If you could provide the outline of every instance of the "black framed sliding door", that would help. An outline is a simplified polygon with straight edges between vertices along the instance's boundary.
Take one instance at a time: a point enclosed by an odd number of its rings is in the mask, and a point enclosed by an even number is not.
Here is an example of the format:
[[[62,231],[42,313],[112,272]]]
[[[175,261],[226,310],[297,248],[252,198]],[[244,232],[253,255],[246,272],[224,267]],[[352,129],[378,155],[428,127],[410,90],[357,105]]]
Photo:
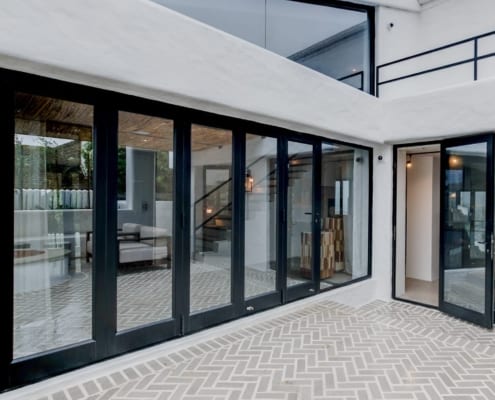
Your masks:
[[[237,243],[240,239],[233,236],[234,221],[240,211],[236,189],[242,172],[234,167],[239,158],[234,151],[239,135],[230,128],[218,127],[208,122],[204,123],[193,123],[190,127],[190,135],[185,152],[191,156],[188,167],[189,175],[189,199],[184,199],[189,205],[188,213],[189,225],[189,253],[185,255],[188,267],[187,292],[185,303],[185,332],[196,331],[234,318],[239,311],[234,305],[237,301],[235,287],[240,264],[235,256],[237,249]]]
[[[493,136],[484,135],[443,141],[441,148],[441,233],[440,262],[440,309],[447,313],[483,326],[489,328],[493,326],[493,185]]]
[[[282,219],[280,212],[281,208],[281,187],[279,153],[280,138],[257,134],[247,133],[245,139],[244,225],[244,285],[245,311],[249,313],[272,307],[281,304],[282,300],[281,261],[284,255],[279,252],[281,242],[281,232],[280,228]]]
[[[152,103],[135,104],[129,102],[122,104],[121,110],[115,111],[117,123],[116,132],[114,196],[117,207],[114,232],[117,251],[114,274],[115,294],[109,301],[115,304],[114,331],[111,347],[115,354],[163,341],[180,334],[180,313],[177,307],[176,292],[177,272],[179,266],[174,248],[176,237],[182,235],[181,226],[177,226],[174,214],[176,200],[180,187],[175,176],[178,145],[175,138],[181,134],[179,125],[173,119],[164,117],[165,112]]]
[[[284,294],[285,302],[308,296],[314,294],[319,288],[319,274],[315,274],[316,268],[320,261],[320,251],[313,251],[320,248],[319,234],[320,230],[319,193],[320,152],[319,147],[315,143],[303,141],[298,140],[286,140],[282,141],[283,153],[281,167],[281,182],[283,189],[282,210],[282,246],[281,251],[284,255],[282,279],[284,286]]]
[[[13,166],[5,185],[13,195],[7,211],[7,245],[14,249],[7,257],[7,268],[2,285],[2,309],[8,335],[0,351],[0,390],[30,383],[73,369],[317,293],[319,289],[322,139],[287,130],[54,80],[4,70],[0,74],[0,125],[8,138],[1,155]],[[345,199],[345,182],[338,198]],[[342,199],[342,215],[348,214]],[[349,178],[339,174],[339,182]]]

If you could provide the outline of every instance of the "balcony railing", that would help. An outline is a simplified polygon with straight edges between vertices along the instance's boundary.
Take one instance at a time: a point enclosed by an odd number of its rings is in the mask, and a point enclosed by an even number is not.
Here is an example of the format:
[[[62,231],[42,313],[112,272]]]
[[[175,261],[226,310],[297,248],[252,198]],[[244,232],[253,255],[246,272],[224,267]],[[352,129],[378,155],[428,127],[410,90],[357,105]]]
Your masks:
[[[395,82],[402,81],[423,75],[430,74],[442,70],[453,69],[460,66],[468,66],[472,64],[471,68],[472,80],[477,81],[480,77],[480,62],[495,56],[495,30],[487,33],[472,37],[399,59],[377,66],[376,71],[376,95],[380,96],[380,89],[385,85],[389,85]],[[428,64],[428,57],[433,58],[433,62],[434,66],[424,67],[420,64]],[[495,65],[488,69],[495,75]],[[405,71],[411,70],[405,73],[401,72],[394,73],[394,69]],[[443,62],[450,59],[450,62]],[[434,59],[439,58],[438,62]],[[467,72],[463,69],[463,73]]]

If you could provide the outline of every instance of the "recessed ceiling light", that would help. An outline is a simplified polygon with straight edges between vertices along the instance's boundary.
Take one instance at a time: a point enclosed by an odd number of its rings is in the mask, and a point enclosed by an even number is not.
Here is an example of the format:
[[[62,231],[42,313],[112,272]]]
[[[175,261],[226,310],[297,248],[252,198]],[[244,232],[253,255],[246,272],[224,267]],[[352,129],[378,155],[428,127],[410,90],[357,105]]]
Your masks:
[[[150,135],[150,132],[149,132],[142,130],[138,130],[131,132],[138,135],[146,135],[144,136]]]

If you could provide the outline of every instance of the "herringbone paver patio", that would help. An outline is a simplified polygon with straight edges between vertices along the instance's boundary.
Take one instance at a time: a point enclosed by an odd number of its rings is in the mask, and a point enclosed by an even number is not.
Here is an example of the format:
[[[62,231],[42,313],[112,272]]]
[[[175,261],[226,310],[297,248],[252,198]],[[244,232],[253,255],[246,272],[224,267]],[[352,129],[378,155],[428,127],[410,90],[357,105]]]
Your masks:
[[[124,400],[149,399],[158,400],[280,399],[317,399],[362,400],[366,399],[459,400],[495,399],[495,333],[449,317],[434,310],[397,302],[374,302],[360,308],[354,308],[327,301],[323,301],[282,315],[267,322],[261,322],[172,353],[160,354],[146,362],[130,366],[90,381],[63,388],[41,400]]]

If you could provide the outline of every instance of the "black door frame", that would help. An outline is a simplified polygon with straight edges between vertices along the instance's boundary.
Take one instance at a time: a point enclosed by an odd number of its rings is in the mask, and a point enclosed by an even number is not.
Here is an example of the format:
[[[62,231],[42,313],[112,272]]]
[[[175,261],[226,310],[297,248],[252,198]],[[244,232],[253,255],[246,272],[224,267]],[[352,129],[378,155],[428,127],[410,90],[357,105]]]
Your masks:
[[[231,298],[230,304],[222,305],[190,314],[190,299],[191,291],[190,278],[191,252],[183,253],[183,266],[187,271],[187,280],[184,287],[184,295],[187,295],[187,307],[183,316],[184,322],[184,334],[198,331],[236,318],[242,315],[243,303],[244,299],[239,297],[244,294],[244,285],[243,262],[244,258],[242,252],[244,234],[239,229],[243,228],[244,210],[244,200],[240,194],[239,188],[244,186],[244,175],[239,168],[243,165],[245,150],[243,143],[244,132],[238,129],[236,124],[207,116],[198,116],[190,119],[189,132],[184,136],[188,138],[184,144],[183,155],[187,154],[188,162],[185,169],[186,173],[184,185],[190,184],[192,171],[191,164],[192,154],[191,139],[192,141],[191,130],[192,124],[205,126],[209,128],[227,130],[231,132],[232,138],[231,154],[232,188],[232,227],[236,223],[241,224],[231,231],[231,263],[230,280],[231,286],[230,290]],[[188,205],[192,203],[191,191],[189,187],[187,199],[185,196],[182,202]],[[191,221],[191,206],[184,210],[188,220]],[[195,233],[190,231],[190,223],[184,227],[188,237]]]
[[[392,298],[399,301],[434,309],[440,309],[441,295],[443,291],[439,283],[438,299],[439,297],[439,306],[423,303],[417,301],[401,298],[396,295],[396,276],[397,244],[396,230],[397,222],[397,158],[398,150],[404,148],[433,145],[438,145],[441,147],[444,142],[454,140],[461,144],[467,140],[479,137],[493,137],[493,134],[484,134],[480,135],[464,136],[454,139],[438,140],[414,142],[399,144],[393,146],[393,203],[392,226],[393,231],[392,250]],[[495,290],[493,282],[493,266],[492,264],[491,272],[492,276],[490,280],[487,279],[485,283],[488,285],[492,282],[492,288]],[[493,164],[493,144],[490,148],[492,152],[492,166]],[[492,196],[491,204],[493,204],[491,213],[495,207]],[[438,221],[440,229],[442,225],[442,220]],[[491,302],[485,299],[485,305]],[[493,318],[495,319],[495,315],[492,311]],[[438,277],[440,281],[441,272]],[[442,166],[441,168],[441,174],[443,173]],[[441,219],[443,217],[442,211],[441,213]],[[441,196],[441,201],[443,201],[442,194]],[[441,202],[441,211],[443,206]],[[440,242],[439,246],[443,247]],[[485,295],[489,292],[486,290]],[[493,183],[493,175],[491,179]],[[439,252],[442,257],[441,250],[440,252]],[[493,304],[493,299],[491,301]]]
[[[429,308],[438,309],[438,307],[430,304],[422,303],[421,302],[397,297],[396,292],[396,275],[397,243],[396,231],[397,221],[397,158],[398,150],[402,148],[433,145],[440,145],[442,141],[439,140],[435,141],[426,141],[416,142],[394,145],[393,148],[393,183],[392,187],[393,195],[393,199],[392,230],[393,228],[392,243],[392,299]]]
[[[283,229],[276,229],[275,247],[276,259],[276,273],[275,290],[247,298],[245,296],[245,272],[242,268],[243,280],[242,294],[243,298],[242,310],[240,310],[240,315],[247,315],[274,307],[283,304],[283,287],[284,283],[282,278],[283,270],[282,266],[284,250]],[[247,168],[246,161],[246,135],[250,134],[262,137],[267,137],[277,140],[277,151],[275,156],[276,164],[276,189],[277,197],[275,206],[276,220],[276,226],[280,227],[284,226],[283,214],[282,183],[283,178],[280,166],[282,162],[284,148],[282,142],[281,136],[276,134],[273,129],[258,129],[253,127],[244,133],[243,142],[244,142],[242,152],[244,161],[241,170],[245,172]],[[245,198],[243,195],[242,233],[243,243],[245,243]],[[242,262],[244,268],[245,260],[244,256],[245,246],[243,244]],[[244,186],[241,193],[245,193]]]
[[[320,221],[321,201],[321,140],[315,140],[311,138],[302,137],[298,135],[285,135],[281,140],[282,151],[280,165],[282,194],[281,196],[282,206],[281,210],[282,214],[281,218],[283,223],[281,227],[283,234],[281,240],[283,246],[280,248],[282,256],[280,266],[282,269],[281,277],[282,281],[282,295],[284,303],[292,301],[313,295],[319,292],[320,284],[320,275],[319,271],[320,261],[320,251],[312,251],[312,267],[311,280],[306,281],[296,285],[287,287],[287,269],[288,215],[289,162],[288,149],[288,143],[291,142],[306,144],[312,146],[312,186],[313,190],[312,197],[311,223],[312,237],[312,249],[320,249],[320,239],[321,225]]]
[[[113,321],[109,331],[114,333],[108,340],[109,355],[113,356],[168,340],[181,334],[182,311],[178,305],[177,297],[180,291],[176,290],[176,282],[181,282],[182,276],[181,260],[182,252],[175,250],[171,259],[172,279],[172,291],[171,295],[172,307],[172,316],[168,319],[155,321],[128,329],[117,331],[117,256],[111,265],[113,266],[111,274],[104,283],[112,281],[111,293],[106,300],[108,304],[112,304],[113,311],[111,315],[106,317]],[[116,124],[108,130],[107,134],[112,142],[101,155],[97,155],[96,160],[111,156],[113,163],[101,179],[106,180],[112,191],[105,196],[106,205],[111,219],[107,224],[111,227],[107,233],[116,242],[112,242],[112,247],[117,255],[118,246],[116,237],[118,212],[117,207],[117,191],[115,174],[117,170],[118,126],[118,115],[120,111],[161,118],[173,121],[173,147],[174,155],[182,151],[183,147],[181,140],[184,136],[184,132],[187,128],[173,112],[157,102],[129,97],[113,96],[105,102],[112,105],[109,117]],[[176,199],[182,198],[184,189],[181,179],[183,157],[174,157],[174,166],[173,197],[174,203],[172,249],[179,245],[177,238],[181,237],[183,233],[183,225],[177,222],[175,211],[181,207],[175,205]]]
[[[439,309],[448,314],[490,329],[493,329],[493,250],[494,200],[494,149],[493,134],[485,134],[481,135],[471,136],[443,140],[441,144],[441,177],[440,200],[440,253],[439,276]],[[445,174],[448,164],[448,160],[446,148],[472,144],[477,143],[487,143],[486,172],[486,183],[485,236],[486,240],[489,244],[486,249],[485,256],[485,310],[484,314],[458,306],[444,300],[444,273],[445,269],[444,260],[445,235],[444,231],[445,221],[445,209],[446,205],[445,198]]]

